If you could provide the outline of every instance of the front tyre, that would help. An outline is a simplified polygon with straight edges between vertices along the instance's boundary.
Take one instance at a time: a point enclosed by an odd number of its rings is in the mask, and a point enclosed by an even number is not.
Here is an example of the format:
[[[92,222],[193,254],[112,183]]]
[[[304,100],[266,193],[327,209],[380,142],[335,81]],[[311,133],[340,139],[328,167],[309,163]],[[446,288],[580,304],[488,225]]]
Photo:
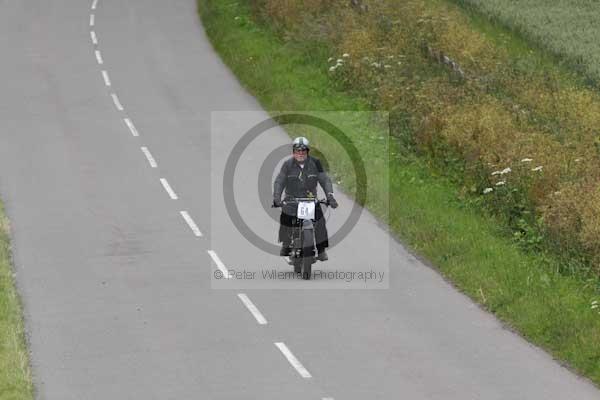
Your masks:
[[[313,257],[311,256],[308,257],[303,257],[302,260],[302,278],[305,280],[311,280]]]
[[[294,257],[293,259],[294,273],[297,274],[301,273],[302,271],[303,261],[302,261],[303,259],[298,257]]]

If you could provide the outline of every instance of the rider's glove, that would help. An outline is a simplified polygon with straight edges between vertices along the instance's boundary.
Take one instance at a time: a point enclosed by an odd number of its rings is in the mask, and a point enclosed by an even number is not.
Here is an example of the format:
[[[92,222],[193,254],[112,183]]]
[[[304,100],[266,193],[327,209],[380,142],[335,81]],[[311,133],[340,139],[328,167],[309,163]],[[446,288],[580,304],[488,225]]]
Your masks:
[[[281,199],[275,198],[273,200],[273,207],[280,207],[282,206],[282,202]]]
[[[327,196],[328,205],[334,209],[338,207],[338,204],[336,200],[333,195],[333,193],[329,193]]]

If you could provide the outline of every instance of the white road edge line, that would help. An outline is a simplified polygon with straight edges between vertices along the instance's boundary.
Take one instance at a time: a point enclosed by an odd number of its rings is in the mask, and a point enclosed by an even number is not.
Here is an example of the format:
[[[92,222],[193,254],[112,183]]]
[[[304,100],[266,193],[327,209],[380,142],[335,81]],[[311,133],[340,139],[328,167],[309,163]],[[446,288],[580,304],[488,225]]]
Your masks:
[[[127,126],[134,137],[138,137],[139,135],[138,131],[137,130],[130,119],[128,118],[124,118],[124,121]]]
[[[92,12],[92,14],[90,14],[90,26],[94,26],[95,22],[95,16]]]
[[[259,324],[263,325],[267,324],[267,321],[260,311],[258,309],[251,301],[246,294],[242,293],[239,293],[238,296],[250,312],[255,318]]]
[[[108,74],[106,70],[102,70],[102,75],[106,86],[111,86],[111,82],[109,78]]]
[[[111,93],[111,96],[113,100],[115,106],[119,111],[123,111],[124,109],[119,100],[119,99],[115,93]]]
[[[92,30],[90,33],[91,39],[94,45],[97,45],[98,43],[97,37],[95,31]]]
[[[160,181],[162,185],[170,197],[171,199],[176,200],[178,199],[178,197],[171,187],[168,182],[165,178],[160,178]]]
[[[229,272],[216,253],[212,250],[208,250],[208,252],[211,257],[217,266],[219,270],[223,273],[223,278],[227,279],[231,278],[229,274]]]
[[[98,0],[94,0],[91,7],[92,10],[95,10],[97,5]]]
[[[141,149],[142,151],[146,157],[149,163],[152,168],[157,168],[157,164],[154,158],[151,154],[147,147],[142,146]]]
[[[275,344],[283,354],[290,363],[303,378],[310,378],[312,377],[310,373],[304,367],[283,342],[276,342]]]
[[[103,64],[103,60],[101,54],[102,53],[98,50],[95,50],[95,54],[98,64],[102,65]]]
[[[203,236],[200,230],[187,211],[180,211],[180,213],[191,229],[195,236],[199,237]]]

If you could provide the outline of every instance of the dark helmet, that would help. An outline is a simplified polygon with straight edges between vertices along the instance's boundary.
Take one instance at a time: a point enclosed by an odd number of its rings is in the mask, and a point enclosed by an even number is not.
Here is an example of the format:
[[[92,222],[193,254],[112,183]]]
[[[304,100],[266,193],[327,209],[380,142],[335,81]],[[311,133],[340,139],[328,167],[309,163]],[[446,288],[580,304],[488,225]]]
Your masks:
[[[307,138],[303,137],[296,137],[293,141],[292,148],[293,146],[293,150],[305,150],[309,151],[310,149],[309,142]]]

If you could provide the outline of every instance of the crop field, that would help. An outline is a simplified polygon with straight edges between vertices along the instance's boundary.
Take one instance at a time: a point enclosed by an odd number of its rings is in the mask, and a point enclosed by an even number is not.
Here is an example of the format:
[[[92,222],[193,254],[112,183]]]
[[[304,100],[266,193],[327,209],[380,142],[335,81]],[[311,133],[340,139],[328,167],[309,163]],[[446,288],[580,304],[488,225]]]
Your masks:
[[[600,2],[593,0],[457,0],[464,5],[471,6],[491,19],[499,22],[515,30],[527,38],[556,54],[564,57],[567,62],[586,74],[596,82],[600,81]]]

